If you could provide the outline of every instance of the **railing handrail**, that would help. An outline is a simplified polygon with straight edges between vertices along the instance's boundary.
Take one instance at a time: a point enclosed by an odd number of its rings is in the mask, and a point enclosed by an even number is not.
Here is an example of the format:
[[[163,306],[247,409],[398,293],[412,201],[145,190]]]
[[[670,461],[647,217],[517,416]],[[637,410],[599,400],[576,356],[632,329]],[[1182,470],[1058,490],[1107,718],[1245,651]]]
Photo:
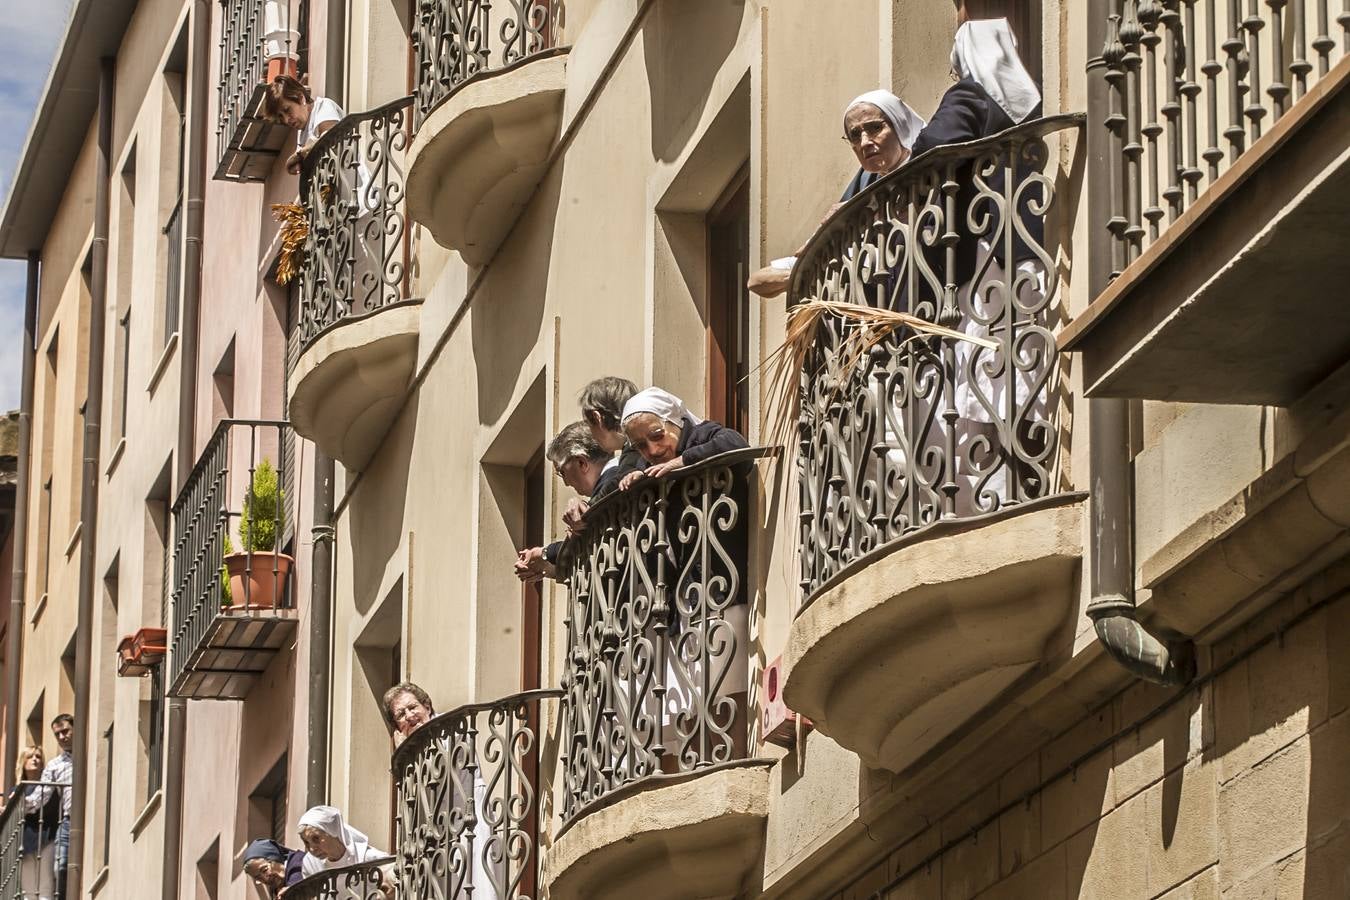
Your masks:
[[[308,876],[297,882],[287,889],[287,896],[301,896],[306,888],[312,888],[341,876],[394,865],[397,861],[393,855],[372,860],[326,869]]]
[[[203,448],[177,497],[172,507],[174,515],[178,514],[182,505],[188,497],[196,477],[207,463],[213,449],[218,441],[222,440],[231,428],[236,426],[255,427],[268,427],[289,428],[291,423],[287,420],[256,419],[246,418],[225,418],[220,420]]]
[[[340,137],[358,128],[362,123],[387,117],[390,112],[412,106],[416,95],[408,94],[367,110],[359,112],[349,112],[332,127],[317,139],[302,163],[301,174],[301,184],[305,183],[311,176],[318,159],[338,141]]]
[[[412,761],[405,757],[414,756],[422,751],[427,743],[433,740],[439,726],[471,715],[505,706],[513,706],[538,700],[559,699],[566,693],[558,688],[543,688],[519,692],[491,701],[474,702],[463,704],[447,712],[437,714],[416,729],[395,749],[391,761],[391,771],[396,777],[401,769]]]
[[[783,449],[778,446],[753,446],[720,453],[692,465],[685,466],[660,476],[653,477],[649,476],[642,484],[650,483],[655,484],[680,480],[691,475],[696,475],[708,469],[747,462],[778,455]],[[636,492],[636,486],[628,491],[615,489],[588,506],[587,514],[603,511],[619,504]],[[588,524],[575,536],[585,536],[593,526]]]
[[[1030,137],[1043,137],[1068,129],[1082,129],[1088,119],[1085,113],[1063,113],[1026,121],[993,135],[971,141],[936,147],[908,160],[896,169],[873,182],[833,212],[820,226],[804,246],[791,275],[788,303],[796,302],[800,297],[806,261],[837,232],[845,229],[847,222],[855,211],[871,202],[876,195],[892,188],[895,184],[928,174],[940,166],[977,160],[991,148],[1020,141]]]

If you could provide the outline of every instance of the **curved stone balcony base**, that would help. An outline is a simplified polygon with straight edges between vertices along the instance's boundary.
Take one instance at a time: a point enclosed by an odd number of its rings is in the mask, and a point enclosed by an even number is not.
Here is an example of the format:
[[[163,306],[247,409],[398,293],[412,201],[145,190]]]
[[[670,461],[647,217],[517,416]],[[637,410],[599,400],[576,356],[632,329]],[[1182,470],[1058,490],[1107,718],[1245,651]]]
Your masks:
[[[542,870],[551,900],[661,900],[674,897],[731,900],[742,893],[745,879],[762,857],[769,791],[770,760],[746,760],[674,776],[657,776],[631,785],[623,796],[582,815],[549,847]]]
[[[441,246],[458,251],[469,265],[481,266],[489,259],[524,208],[545,173],[546,164],[558,135],[563,109],[567,57],[564,49],[536,56],[469,81],[434,109],[420,125],[407,157],[407,206],[410,219],[426,227]]]
[[[872,767],[901,772],[968,721],[1047,657],[1047,646],[1078,609],[1083,506],[1081,494],[1030,502],[977,520],[939,524],[934,531],[902,541],[894,551],[857,563],[814,596],[793,622],[783,657],[785,670],[784,698],[788,706]]]
[[[419,300],[392,305],[358,318],[342,320],[313,339],[300,356],[289,381],[289,419],[296,432],[353,471],[365,467],[402,406],[416,365],[421,305]]]

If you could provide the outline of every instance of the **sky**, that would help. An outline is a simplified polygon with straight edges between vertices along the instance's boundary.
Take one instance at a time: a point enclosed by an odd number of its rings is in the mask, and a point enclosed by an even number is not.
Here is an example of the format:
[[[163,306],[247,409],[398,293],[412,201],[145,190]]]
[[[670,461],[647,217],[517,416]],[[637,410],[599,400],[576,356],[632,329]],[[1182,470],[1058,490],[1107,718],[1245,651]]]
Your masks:
[[[72,0],[0,0],[0,106],[0,204],[8,196],[14,172],[31,124],[34,110],[41,97],[56,50],[62,37]],[[17,408],[19,403],[26,262],[0,259],[0,411]]]

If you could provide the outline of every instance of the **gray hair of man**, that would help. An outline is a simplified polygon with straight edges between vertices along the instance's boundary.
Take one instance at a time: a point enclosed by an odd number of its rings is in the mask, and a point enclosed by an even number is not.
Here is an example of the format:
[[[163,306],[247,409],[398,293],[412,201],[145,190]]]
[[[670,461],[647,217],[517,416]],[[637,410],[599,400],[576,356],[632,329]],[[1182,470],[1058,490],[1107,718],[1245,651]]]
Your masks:
[[[592,413],[598,414],[602,427],[610,431],[619,431],[621,426],[622,410],[629,399],[638,392],[637,386],[629,380],[614,376],[605,376],[592,381],[583,388],[578,398],[578,402],[584,419],[589,419]]]
[[[589,427],[584,421],[569,423],[551,440],[546,450],[546,457],[556,468],[560,468],[570,459],[578,457],[600,462],[609,460],[612,454],[601,446],[593,437]]]

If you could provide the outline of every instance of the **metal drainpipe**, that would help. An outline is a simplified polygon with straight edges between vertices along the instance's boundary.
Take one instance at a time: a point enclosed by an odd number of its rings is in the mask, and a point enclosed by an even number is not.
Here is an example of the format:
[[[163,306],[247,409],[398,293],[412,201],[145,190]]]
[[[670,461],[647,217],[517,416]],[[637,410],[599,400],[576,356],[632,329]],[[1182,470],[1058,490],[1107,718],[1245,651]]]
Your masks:
[[[36,318],[40,275],[38,250],[31,250],[28,255],[27,277],[22,358],[21,391],[18,427],[18,449],[13,537],[13,571],[6,654],[5,693],[6,702],[5,723],[4,782],[6,794],[14,786],[20,726],[20,701],[23,635],[25,620],[26,565],[31,441],[31,420],[34,384]]]
[[[1086,611],[1104,648],[1119,664],[1138,677],[1163,685],[1185,685],[1195,674],[1194,647],[1190,641],[1169,642],[1152,635],[1138,620],[1134,599],[1133,510],[1132,464],[1129,455],[1129,400],[1104,398],[1088,400],[1091,494],[1090,602]],[[1089,48],[1096,52],[1087,65],[1089,116],[1086,165],[1089,214],[1092,218],[1088,266],[1090,294],[1096,297],[1107,284],[1111,270],[1110,238],[1104,223],[1111,207],[1112,183],[1106,175],[1112,162],[1112,138],[1102,120],[1108,107],[1110,87],[1105,79],[1106,63],[1102,55],[1107,35],[1109,0],[1089,0],[1087,7]]]
[[[208,59],[211,3],[207,0],[195,0],[191,11],[189,108],[190,112],[187,134],[184,218],[183,284],[179,341],[180,360],[178,426],[176,449],[175,495],[185,484],[195,462],[196,377],[199,352],[198,322],[200,305],[207,124],[209,96]],[[165,900],[178,897],[181,872],[181,843],[185,768],[187,701],[182,697],[168,697],[165,739],[166,772],[163,789],[164,827],[161,897]]]
[[[333,459],[315,447],[314,458],[311,593],[308,614],[310,691],[307,710],[308,750],[306,781],[306,802],[311,806],[328,803],[328,774],[332,649],[332,570],[334,533],[332,521],[335,497],[335,464]],[[324,79],[324,95],[341,105],[345,102],[346,0],[329,0]]]
[[[70,814],[66,897],[83,897],[82,867],[90,767],[89,743],[92,625],[96,582],[99,467],[103,389],[104,337],[107,300],[107,269],[110,198],[110,166],[114,88],[114,59],[105,57],[100,60],[97,151],[87,386],[85,403],[81,497],[81,537],[77,615],[74,718],[76,728]]]

